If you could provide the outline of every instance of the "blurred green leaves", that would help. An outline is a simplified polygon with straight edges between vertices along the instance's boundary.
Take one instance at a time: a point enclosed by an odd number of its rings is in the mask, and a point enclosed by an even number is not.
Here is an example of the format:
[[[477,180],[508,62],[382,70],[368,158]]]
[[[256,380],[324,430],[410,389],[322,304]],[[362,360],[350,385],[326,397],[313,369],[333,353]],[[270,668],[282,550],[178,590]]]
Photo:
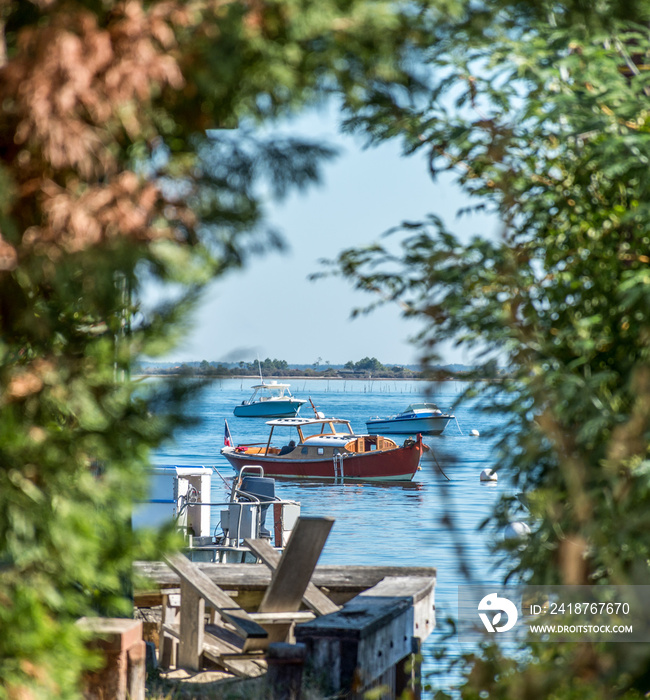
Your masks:
[[[327,145],[274,130],[277,123],[334,96],[349,110],[373,94],[407,85],[417,92],[414,56],[427,45],[412,3],[385,0],[224,2],[193,0],[116,3],[34,3],[15,0],[1,5],[0,76],[0,450],[0,698],[76,698],[81,672],[96,662],[85,653],[75,619],[86,614],[129,615],[129,584],[133,558],[152,558],[178,543],[171,532],[131,532],[131,505],[145,497],[150,452],[193,419],[188,404],[201,382],[133,382],[129,371],[136,358],[165,353],[182,337],[201,292],[212,279],[283,243],[266,219],[267,203],[319,182],[322,167],[336,152]],[[158,301],[145,303],[144,292],[153,286],[162,292]]]
[[[529,519],[533,531],[524,548],[494,545],[513,577],[534,583],[647,583],[650,551],[647,541],[649,495],[643,469],[650,441],[649,326],[650,225],[644,202],[650,199],[647,171],[650,154],[647,109],[650,56],[649,4],[504,2],[484,6],[462,2],[462,12],[432,25],[428,60],[431,91],[429,100],[369,101],[347,123],[373,140],[400,137],[407,152],[425,152],[433,176],[450,171],[467,194],[501,219],[501,238],[459,241],[436,219],[401,226],[381,247],[344,251],[334,265],[360,289],[373,291],[376,304],[398,300],[407,314],[424,320],[419,342],[425,362],[436,362],[439,343],[451,341],[475,352],[478,362],[471,391],[488,410],[501,413],[504,422],[498,454],[499,476],[509,476],[513,489],[524,492],[527,512],[518,498],[503,498],[490,522],[496,534],[511,520]],[[522,663],[515,673],[505,673],[508,663],[496,648],[467,658],[462,697],[638,697],[647,691],[647,653],[640,649],[629,655],[619,648],[564,650],[535,645],[521,650]]]

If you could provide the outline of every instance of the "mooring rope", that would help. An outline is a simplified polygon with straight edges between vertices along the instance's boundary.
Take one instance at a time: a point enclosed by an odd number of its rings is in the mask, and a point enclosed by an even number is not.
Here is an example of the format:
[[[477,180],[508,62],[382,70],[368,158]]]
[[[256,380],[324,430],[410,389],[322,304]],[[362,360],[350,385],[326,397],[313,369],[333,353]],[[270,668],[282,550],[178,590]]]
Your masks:
[[[445,473],[439,463],[432,448],[430,448],[433,459],[436,464],[436,465],[439,470],[447,480],[451,481],[451,480]]]
[[[231,483],[230,485],[227,481],[221,474],[216,467],[213,466],[212,468],[214,472],[216,472],[220,478],[221,478],[225,485],[227,489],[231,489]]]

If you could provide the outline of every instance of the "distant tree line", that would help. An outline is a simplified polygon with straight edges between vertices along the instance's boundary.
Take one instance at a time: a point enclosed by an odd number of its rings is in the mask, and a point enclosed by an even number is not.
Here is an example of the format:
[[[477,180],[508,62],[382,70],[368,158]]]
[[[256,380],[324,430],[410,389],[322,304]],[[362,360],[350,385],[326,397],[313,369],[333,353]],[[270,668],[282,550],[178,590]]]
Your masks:
[[[358,361],[349,361],[343,365],[332,365],[328,362],[321,364],[321,358],[311,365],[290,365],[284,360],[267,358],[259,363],[242,361],[231,363],[201,361],[166,365],[158,363],[141,366],[139,370],[142,374],[175,376],[228,377],[259,375],[261,370],[262,377],[308,377],[325,378],[332,377],[417,379],[426,377],[421,370],[404,365],[385,365],[374,357],[365,357]],[[442,379],[453,374],[457,375],[470,370],[469,367],[454,365],[438,368]]]

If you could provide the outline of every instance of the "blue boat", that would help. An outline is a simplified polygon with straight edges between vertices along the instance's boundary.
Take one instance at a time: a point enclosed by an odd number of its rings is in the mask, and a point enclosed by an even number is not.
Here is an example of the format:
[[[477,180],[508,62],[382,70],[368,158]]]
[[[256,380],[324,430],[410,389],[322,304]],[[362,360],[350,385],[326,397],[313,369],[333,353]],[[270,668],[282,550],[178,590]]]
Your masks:
[[[455,418],[453,414],[444,413],[433,403],[413,403],[402,413],[386,418],[376,418],[366,421],[367,431],[373,434],[409,434],[438,435],[442,433],[449,422]]]
[[[234,415],[240,417],[258,417],[271,418],[296,416],[301,407],[306,401],[292,396],[289,390],[290,385],[271,381],[267,383],[263,381],[259,384],[253,386],[253,393],[250,398],[234,408]]]

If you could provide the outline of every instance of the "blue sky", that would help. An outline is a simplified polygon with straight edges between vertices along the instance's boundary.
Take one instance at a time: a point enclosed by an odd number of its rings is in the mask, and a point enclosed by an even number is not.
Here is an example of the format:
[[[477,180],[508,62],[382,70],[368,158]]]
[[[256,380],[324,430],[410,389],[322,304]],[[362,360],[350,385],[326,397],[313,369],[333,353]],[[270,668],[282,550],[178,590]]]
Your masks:
[[[366,316],[350,319],[351,310],[372,301],[367,294],[355,291],[346,281],[334,278],[309,281],[307,276],[322,269],[319,259],[335,257],[343,248],[366,245],[378,239],[383,232],[405,220],[418,220],[433,212],[441,216],[452,231],[465,237],[477,233],[495,235],[497,221],[485,216],[455,218],[457,210],[468,202],[448,177],[432,183],[422,156],[402,157],[398,142],[364,150],[362,139],[338,134],[336,114],[325,111],[311,114],[291,125],[293,130],[339,147],[340,156],[325,166],[322,183],[269,208],[271,223],[280,230],[289,248],[283,253],[270,253],[251,262],[246,269],[229,274],[209,288],[195,316],[193,329],[166,359],[180,361],[198,360],[219,361],[254,360],[256,356],[283,359],[291,363],[343,363],[372,355],[387,364],[417,362],[418,352],[407,340],[418,331],[417,322],[402,319],[397,306],[385,307]],[[460,351],[446,347],[443,358],[446,362],[468,362]]]

